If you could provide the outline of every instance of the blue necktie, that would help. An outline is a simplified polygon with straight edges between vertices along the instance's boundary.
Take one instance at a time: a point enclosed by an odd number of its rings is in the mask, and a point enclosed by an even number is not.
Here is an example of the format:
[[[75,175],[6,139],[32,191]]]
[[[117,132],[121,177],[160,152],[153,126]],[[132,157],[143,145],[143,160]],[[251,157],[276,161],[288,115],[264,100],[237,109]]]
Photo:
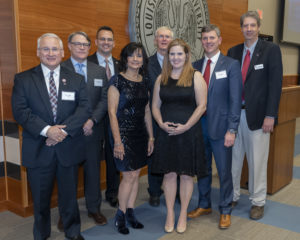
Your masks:
[[[84,71],[83,70],[84,64],[82,63],[77,63],[76,66],[76,72],[81,75],[84,76],[86,82],[86,77]]]

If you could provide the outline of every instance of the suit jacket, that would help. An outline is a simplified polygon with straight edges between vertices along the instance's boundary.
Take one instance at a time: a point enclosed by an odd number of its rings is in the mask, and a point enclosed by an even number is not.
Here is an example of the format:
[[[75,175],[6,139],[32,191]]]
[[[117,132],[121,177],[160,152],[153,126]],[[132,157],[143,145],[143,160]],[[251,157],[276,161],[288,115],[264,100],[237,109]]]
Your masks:
[[[237,130],[239,124],[241,108],[242,81],[242,77],[238,61],[231,58],[227,57],[220,53],[219,57],[213,72],[211,76],[210,82],[208,87],[207,104],[207,124],[209,137],[215,140],[223,138],[228,130],[231,129]],[[193,64],[194,68],[195,68],[201,72],[204,60],[204,57]]]
[[[89,105],[91,112],[89,118],[96,120],[97,124],[94,125],[93,130],[93,134],[87,138],[89,140],[104,140],[104,127],[103,120],[107,113],[107,80],[105,68],[102,67],[92,62],[87,61],[87,91],[88,95]],[[76,71],[70,58],[61,64],[61,65],[69,69],[74,72]],[[102,86],[101,86],[95,82],[95,79],[102,80]]]
[[[158,61],[157,57],[157,53],[155,53],[155,54],[149,57],[148,62],[148,74],[149,84],[151,92],[151,96],[152,96],[152,92],[154,87],[155,82],[157,78],[161,73],[162,69]]]
[[[277,119],[280,98],[282,85],[282,80],[283,74],[281,52],[279,46],[269,42],[259,39],[255,48],[251,59],[244,86],[245,107],[246,113],[246,117],[249,129],[254,130],[261,129],[263,124],[264,118],[268,115]],[[228,56],[232,57],[239,60],[241,66],[244,44],[240,44],[228,50]]]
[[[99,65],[99,62],[97,57],[96,52],[95,53],[89,56],[88,56],[87,60],[92,62],[98,65]],[[119,62],[116,58],[112,57],[114,66],[115,75],[119,73]]]
[[[15,119],[23,128],[22,159],[22,164],[26,167],[32,168],[46,166],[52,161],[56,159],[65,167],[77,164],[84,159],[83,131],[82,126],[89,116],[88,107],[88,101],[86,91],[86,86],[83,77],[61,66],[60,73],[58,99],[57,115],[56,122],[54,121],[47,88],[41,66],[40,65],[27,71],[16,74],[15,77],[12,98],[12,108]],[[48,125],[52,126],[57,124],[66,125],[65,131],[69,134],[64,141],[53,146],[49,147],[45,145],[46,137],[40,135],[40,132]],[[62,100],[62,92],[70,92],[74,93],[74,100]]]

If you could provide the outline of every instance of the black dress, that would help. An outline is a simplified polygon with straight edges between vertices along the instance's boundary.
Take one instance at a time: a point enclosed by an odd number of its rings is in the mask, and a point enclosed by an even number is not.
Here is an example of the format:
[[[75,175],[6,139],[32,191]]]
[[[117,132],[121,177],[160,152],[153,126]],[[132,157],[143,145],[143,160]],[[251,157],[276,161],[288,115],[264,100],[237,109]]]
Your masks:
[[[124,146],[125,151],[125,155],[123,159],[114,158],[118,171],[130,171],[139,169],[147,164],[147,157],[148,135],[145,122],[145,108],[148,102],[148,87],[145,80],[141,82],[134,82],[127,79],[119,73],[110,79],[109,85],[117,88],[120,94],[117,112],[117,116],[121,140]],[[113,147],[113,139],[111,133],[111,142]]]
[[[206,165],[203,139],[200,120],[191,128],[182,134],[173,136],[169,136],[167,132],[158,127],[157,132],[154,151],[154,159],[152,165],[152,173],[166,173],[175,172],[180,175],[185,175],[202,177],[206,175]],[[191,87],[186,87],[176,86],[178,80],[169,78],[167,85],[160,85],[160,98],[162,103],[160,108],[163,122],[169,121],[170,122],[185,124],[191,116],[197,106],[195,101],[194,82]]]

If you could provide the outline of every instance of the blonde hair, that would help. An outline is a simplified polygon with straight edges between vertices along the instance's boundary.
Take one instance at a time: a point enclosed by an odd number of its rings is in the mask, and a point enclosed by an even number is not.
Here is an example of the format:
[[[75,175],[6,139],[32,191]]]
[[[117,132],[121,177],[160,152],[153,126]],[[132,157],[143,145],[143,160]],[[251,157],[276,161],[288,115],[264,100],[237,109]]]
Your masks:
[[[186,54],[186,58],[184,66],[178,81],[176,85],[179,86],[187,87],[192,86],[193,77],[194,73],[194,69],[191,62],[191,53],[189,45],[184,41],[181,39],[177,38],[170,42],[168,46],[167,52],[164,58],[163,66],[161,76],[161,81],[162,85],[166,85],[168,82],[169,76],[171,75],[172,67],[169,58],[170,49],[175,46],[181,46]]]

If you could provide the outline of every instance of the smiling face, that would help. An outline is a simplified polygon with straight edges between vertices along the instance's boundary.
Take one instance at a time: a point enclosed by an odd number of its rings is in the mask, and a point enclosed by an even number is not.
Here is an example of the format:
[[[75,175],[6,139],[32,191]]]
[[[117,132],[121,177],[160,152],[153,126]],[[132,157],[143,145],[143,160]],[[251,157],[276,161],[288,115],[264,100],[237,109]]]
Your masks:
[[[83,62],[87,57],[89,53],[90,48],[88,40],[82,35],[78,34],[77,34],[72,37],[71,42],[68,43],[68,47],[71,53],[71,56],[78,62]]]
[[[154,42],[157,47],[157,51],[162,55],[164,55],[166,52],[169,44],[172,40],[172,34],[170,30],[164,29],[162,29],[157,32],[157,36],[155,38],[155,42]]]
[[[133,53],[132,55],[127,57],[127,69],[134,70],[134,71],[138,70],[142,67],[143,63],[143,57],[142,50],[140,49],[136,49]]]
[[[97,38],[95,41],[95,43],[98,48],[98,52],[103,56],[107,56],[111,55],[112,50],[115,45],[114,41],[113,34],[111,31],[105,30],[101,30],[98,34]]]
[[[187,58],[187,54],[184,52],[184,48],[182,46],[178,45],[171,47],[169,51],[169,59],[171,66],[172,64],[173,69],[183,69],[185,63]]]
[[[37,51],[37,55],[40,59],[41,63],[51,70],[53,70],[61,63],[63,56],[64,58],[64,53],[63,49],[61,49],[58,38],[52,37],[47,37],[49,36],[42,38],[40,41],[40,45]]]
[[[201,40],[203,48],[204,48],[205,54],[209,59],[219,52],[219,49],[220,44],[221,46],[222,38],[217,35],[216,31],[213,30],[209,32],[203,32],[202,35]]]
[[[259,27],[256,19],[252,17],[246,17],[243,22],[241,29],[245,39],[245,42],[251,43],[251,44],[255,42],[258,38],[260,27]]]

